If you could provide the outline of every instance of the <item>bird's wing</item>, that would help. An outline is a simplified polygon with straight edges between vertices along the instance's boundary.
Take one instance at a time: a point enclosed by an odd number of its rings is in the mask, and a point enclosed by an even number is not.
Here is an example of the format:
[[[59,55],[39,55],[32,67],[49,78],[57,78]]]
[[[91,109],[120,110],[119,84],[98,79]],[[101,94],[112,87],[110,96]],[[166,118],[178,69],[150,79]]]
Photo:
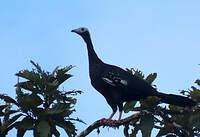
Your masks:
[[[118,86],[123,87],[124,87],[128,85],[128,83],[126,79],[125,80],[122,76],[121,77],[119,73],[111,71],[108,72],[103,74],[102,76],[102,80],[108,84],[115,87],[120,87]]]

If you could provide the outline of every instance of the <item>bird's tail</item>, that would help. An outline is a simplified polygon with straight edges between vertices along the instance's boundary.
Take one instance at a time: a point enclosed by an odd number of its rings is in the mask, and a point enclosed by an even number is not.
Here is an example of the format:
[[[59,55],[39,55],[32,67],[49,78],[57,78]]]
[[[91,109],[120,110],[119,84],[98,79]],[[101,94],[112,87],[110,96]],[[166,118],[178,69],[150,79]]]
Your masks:
[[[179,96],[181,95],[167,94],[159,92],[158,92],[157,97],[161,98],[161,102],[170,104],[183,107],[189,106],[193,106],[197,105],[197,102],[193,101],[194,100],[187,98],[189,97]]]

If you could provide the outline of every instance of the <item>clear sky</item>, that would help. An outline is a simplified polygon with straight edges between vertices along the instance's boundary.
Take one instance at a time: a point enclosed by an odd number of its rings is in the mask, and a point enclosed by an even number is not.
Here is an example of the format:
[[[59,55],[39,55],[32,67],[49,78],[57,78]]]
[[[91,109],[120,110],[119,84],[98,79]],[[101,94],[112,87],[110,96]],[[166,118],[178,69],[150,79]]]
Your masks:
[[[32,60],[40,64],[45,70],[52,71],[57,65],[66,66],[71,64],[77,66],[69,72],[75,76],[60,87],[67,90],[78,89],[84,91],[84,94],[78,96],[78,103],[76,106],[76,111],[73,116],[82,118],[88,125],[101,118],[107,117],[111,114],[111,110],[102,96],[91,87],[88,73],[88,64],[86,47],[84,41],[78,36],[70,32],[73,29],[82,26],[88,27],[97,53],[101,59],[107,63],[114,64],[124,68],[137,68],[143,71],[146,75],[153,72],[158,72],[158,77],[154,84],[157,84],[159,90],[166,93],[174,93],[178,94],[180,89],[188,89],[200,75],[199,57],[200,47],[200,0],[151,0],[153,1],[145,0],[141,1],[131,0],[121,1],[123,0],[61,0],[57,1],[53,0],[14,0],[8,1],[0,1],[0,60],[1,64],[0,71],[0,92],[15,97],[15,90],[14,86],[17,80],[15,73],[23,69],[31,69],[32,67],[29,61]],[[123,132],[122,128],[116,130],[112,129],[102,128],[99,136],[95,131],[87,137],[118,137],[123,136]],[[77,124],[78,134],[87,127],[82,124]],[[16,135],[15,130],[9,133],[8,137],[12,137]],[[66,136],[63,132],[61,136]],[[25,136],[30,136],[31,133]],[[116,118],[118,117],[118,112]]]

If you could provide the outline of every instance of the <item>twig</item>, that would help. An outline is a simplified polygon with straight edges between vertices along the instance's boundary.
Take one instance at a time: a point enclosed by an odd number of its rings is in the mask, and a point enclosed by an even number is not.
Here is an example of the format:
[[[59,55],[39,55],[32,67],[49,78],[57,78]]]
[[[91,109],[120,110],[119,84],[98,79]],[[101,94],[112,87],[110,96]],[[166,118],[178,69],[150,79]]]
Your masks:
[[[113,127],[118,127],[122,125],[124,125],[130,122],[131,121],[137,122],[138,118],[141,118],[139,117],[143,115],[147,112],[142,111],[137,113],[136,113],[126,118],[121,120],[118,122],[119,121],[114,122],[110,121],[106,121],[98,120],[96,121],[88,127],[77,136],[78,137],[84,137],[86,136],[95,129],[100,127],[102,126],[106,127],[104,126]]]
[[[169,118],[169,115],[183,115],[187,112],[182,111],[170,110],[165,109],[165,108],[158,107],[153,110],[151,110],[147,111],[143,110],[128,117],[119,121],[114,122],[112,121],[106,121],[98,120],[94,122],[94,123],[89,126],[76,137],[84,137],[86,136],[93,131],[93,130],[98,128],[102,126],[105,127],[105,126],[110,127],[118,127],[122,125],[125,125],[125,129],[124,130],[126,136],[128,135],[127,132],[128,131],[127,129],[128,127],[126,125],[128,124],[135,125],[135,124],[141,116],[147,113],[149,113],[149,111],[155,115],[161,116],[163,120],[164,121],[159,120],[158,118],[154,117],[156,121],[161,123],[162,124],[166,124],[173,127],[178,130],[182,129],[182,126],[181,126],[174,122]],[[154,126],[155,128],[160,129],[163,127],[155,126]],[[176,134],[178,134],[177,132]]]

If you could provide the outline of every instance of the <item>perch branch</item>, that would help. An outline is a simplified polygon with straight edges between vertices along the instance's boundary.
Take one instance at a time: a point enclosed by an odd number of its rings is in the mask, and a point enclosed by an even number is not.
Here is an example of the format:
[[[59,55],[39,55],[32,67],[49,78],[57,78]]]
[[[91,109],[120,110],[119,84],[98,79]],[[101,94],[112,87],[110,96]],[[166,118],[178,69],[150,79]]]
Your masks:
[[[124,119],[123,119],[118,122],[119,121],[114,122],[110,121],[106,121],[98,120],[94,122],[94,123],[89,126],[76,137],[84,137],[86,136],[93,131],[93,130],[98,128],[102,126],[105,127],[105,126],[110,127],[118,127],[122,125],[124,125],[131,122],[134,123],[138,121],[138,117],[139,118],[146,113],[145,111],[141,111],[141,112],[136,113]]]
[[[157,122],[159,122],[163,124],[166,122],[176,128],[179,129],[181,128],[181,126],[175,123],[171,124],[170,117],[169,119],[168,115],[182,115],[186,113],[187,112],[182,111],[170,110],[165,109],[167,108],[156,107],[155,109],[149,110],[148,111],[144,110],[143,110],[128,117],[119,121],[114,122],[112,121],[106,121],[98,120],[94,122],[94,123],[89,126],[76,137],[84,137],[88,135],[90,133],[95,129],[96,129],[102,126],[105,127],[105,126],[110,127],[118,127],[122,125],[130,124],[134,125],[138,120],[140,117],[146,113],[150,113],[149,112],[155,115],[158,115],[162,117],[164,121],[162,121],[156,118]],[[162,128],[157,126],[156,126],[155,128]],[[125,131],[126,133],[126,130]]]

